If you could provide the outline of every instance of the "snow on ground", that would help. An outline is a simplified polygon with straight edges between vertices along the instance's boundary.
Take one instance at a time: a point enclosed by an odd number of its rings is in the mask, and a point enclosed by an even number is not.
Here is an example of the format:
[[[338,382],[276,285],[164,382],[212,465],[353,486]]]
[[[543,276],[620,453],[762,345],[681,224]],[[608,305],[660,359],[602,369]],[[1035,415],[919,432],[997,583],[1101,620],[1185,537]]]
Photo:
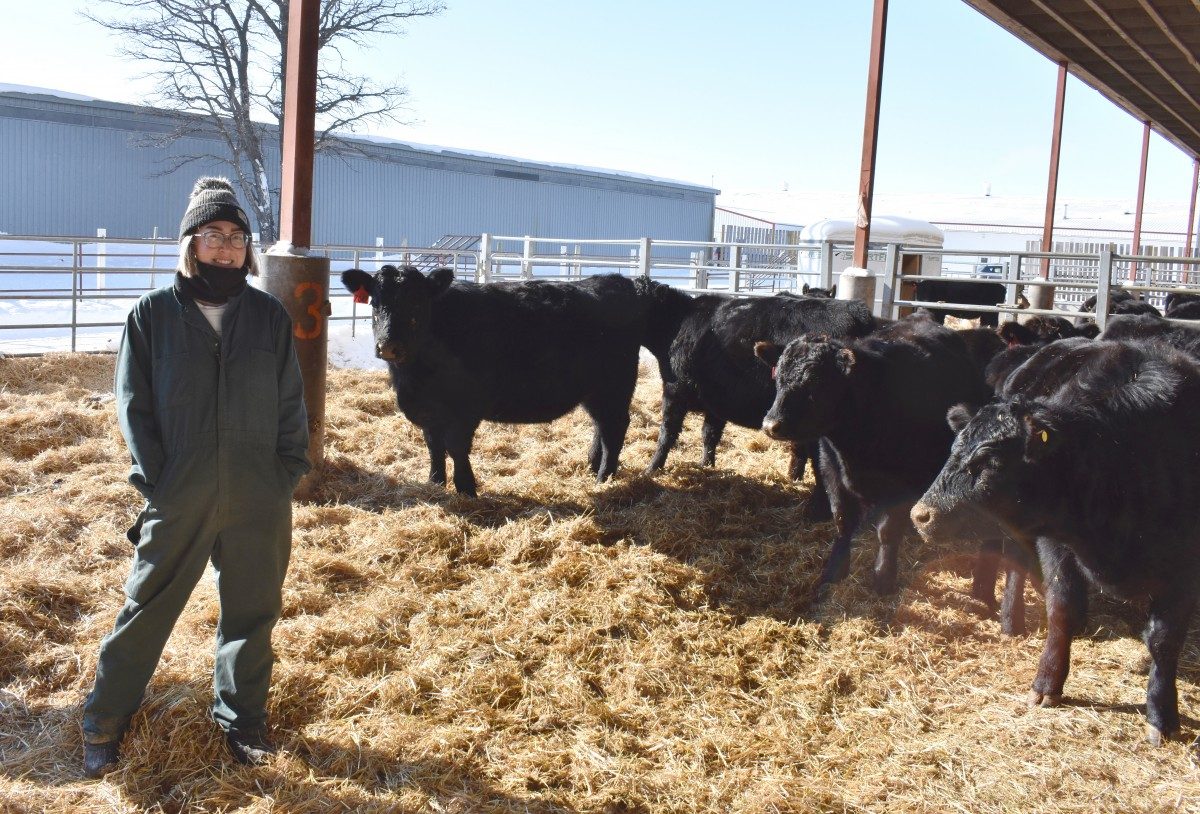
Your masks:
[[[99,327],[83,327],[77,332],[74,351],[115,352],[118,346],[123,322],[134,300],[116,300],[81,300],[78,309],[79,320],[83,323],[104,323]],[[343,368],[386,369],[386,364],[374,357],[369,315],[360,314],[353,327],[350,320],[332,321],[329,326],[328,356],[331,365]],[[0,331],[0,356],[72,351],[70,332],[67,328],[38,327]],[[0,300],[0,325],[50,325],[70,323],[70,303],[50,300]]]

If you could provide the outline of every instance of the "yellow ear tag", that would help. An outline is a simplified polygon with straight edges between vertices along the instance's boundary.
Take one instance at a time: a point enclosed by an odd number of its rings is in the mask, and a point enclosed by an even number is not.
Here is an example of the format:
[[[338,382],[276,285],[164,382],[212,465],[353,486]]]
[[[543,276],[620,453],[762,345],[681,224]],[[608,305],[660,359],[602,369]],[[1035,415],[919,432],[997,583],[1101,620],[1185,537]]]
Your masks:
[[[1043,444],[1048,443],[1048,432],[1044,430],[1040,432],[1040,438]]]

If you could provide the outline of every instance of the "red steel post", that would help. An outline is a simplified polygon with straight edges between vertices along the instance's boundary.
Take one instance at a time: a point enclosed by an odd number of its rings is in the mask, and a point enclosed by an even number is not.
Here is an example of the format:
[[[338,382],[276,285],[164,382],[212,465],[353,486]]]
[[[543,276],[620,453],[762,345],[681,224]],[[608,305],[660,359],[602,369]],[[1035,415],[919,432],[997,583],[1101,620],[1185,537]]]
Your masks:
[[[873,17],[864,127],[853,260],[854,266],[865,269],[867,264],[867,252],[872,208],[874,175],[877,148],[877,144],[888,0],[875,0]]]

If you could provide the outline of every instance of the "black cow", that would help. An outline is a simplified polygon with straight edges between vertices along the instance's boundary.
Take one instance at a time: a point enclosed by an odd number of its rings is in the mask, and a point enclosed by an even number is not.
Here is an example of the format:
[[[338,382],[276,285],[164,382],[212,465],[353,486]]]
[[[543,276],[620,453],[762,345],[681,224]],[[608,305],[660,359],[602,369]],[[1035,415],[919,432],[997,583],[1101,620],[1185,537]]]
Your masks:
[[[920,301],[970,305],[993,306],[1004,304],[1006,293],[1004,284],[993,282],[973,282],[965,280],[925,279],[916,283],[914,299]],[[946,315],[966,319],[980,318],[980,326],[995,327],[998,323],[998,313],[994,312],[983,313],[961,309],[926,306],[936,322],[943,325]]]
[[[805,296],[829,299],[834,298],[836,292],[835,288],[824,288],[811,286],[804,282],[801,293]]]
[[[971,594],[993,610],[997,608],[994,588],[1001,559],[1006,563],[1006,579],[1002,600],[999,604],[1001,629],[1006,635],[1019,635],[1025,633],[1024,591],[1027,574],[1035,564],[1027,549],[1006,538],[998,529],[994,536],[989,534],[981,544],[973,574]],[[1086,330],[1077,328],[1064,318],[1034,315],[1023,323],[1007,322],[997,328],[998,335],[1008,346],[992,358],[985,368],[985,380],[995,393],[1004,394],[1009,377],[1044,346],[1058,340],[1082,335]]]
[[[619,275],[601,275],[569,283],[533,281],[513,285],[457,283],[450,268],[438,268],[425,275],[414,268],[385,265],[374,276],[356,268],[342,273],[343,284],[359,298],[370,297],[376,355],[387,362],[399,409],[423,431],[430,458],[430,481],[445,485],[447,452],[454,464],[454,485],[461,494],[476,495],[476,482],[469,459],[473,436],[480,422],[535,423],[551,421],[582,404],[596,426],[588,463],[600,482],[615,473],[629,420],[629,405],[636,381],[639,349],[645,333],[648,303],[635,282]]]
[[[997,332],[1009,347],[1020,345],[1043,345],[1055,340],[1083,335],[1066,318],[1035,315],[1029,317],[1022,322],[1007,322],[997,328]]]
[[[1108,322],[1102,338],[1110,340],[1151,340],[1164,342],[1193,356],[1200,357],[1200,328],[1172,323],[1168,319],[1148,314],[1117,316]]]
[[[926,538],[954,538],[983,524],[999,523],[1014,539],[1037,548],[1043,573],[1048,623],[1047,637],[1030,700],[1047,707],[1060,702],[1068,672],[1071,640],[1081,630],[1087,611],[1086,579],[1123,598],[1150,600],[1146,641],[1152,660],[1147,696],[1147,713],[1153,742],[1175,733],[1179,725],[1175,680],[1179,653],[1196,603],[1200,573],[1200,362],[1162,343],[1068,340],[1047,345],[1013,374],[1006,394],[973,415],[961,407],[949,411],[948,420],[959,432],[948,462],[912,512],[912,520]]]
[[[759,428],[774,397],[775,387],[768,370],[754,358],[754,341],[765,339],[783,344],[803,334],[816,333],[844,337],[865,335],[876,326],[867,304],[854,300],[848,301],[796,296],[735,299],[709,294],[692,297],[690,313],[682,320],[670,349],[670,373],[664,375],[663,410],[659,441],[648,470],[655,471],[663,467],[689,412],[703,412],[703,465],[715,466],[716,449],[728,422],[751,428]],[[815,462],[815,449],[807,445],[793,445],[789,474],[794,480],[802,479],[807,461],[812,457],[817,484],[807,509],[810,520],[828,519],[828,506]]]
[[[1122,288],[1112,288],[1109,293],[1109,300],[1108,315],[1142,314],[1162,315],[1158,309],[1138,296]],[[1083,301],[1078,309],[1080,314],[1096,313],[1097,295],[1092,295]],[[1094,324],[1094,319],[1090,317],[1077,317],[1075,321],[1076,327],[1084,327],[1090,324]]]
[[[1200,320],[1200,295],[1184,292],[1177,292],[1173,291],[1167,293],[1164,304],[1164,316],[1169,319]]]
[[[971,357],[982,372],[996,355],[1005,350],[1008,346],[1005,340],[996,329],[988,328],[968,328],[955,331],[963,340]],[[926,309],[919,309],[917,314],[924,313]]]
[[[895,590],[898,547],[909,525],[908,511],[944,464],[953,436],[944,419],[946,409],[959,402],[983,403],[991,396],[961,337],[921,315],[887,324],[869,337],[845,341],[821,338],[797,339],[784,346],[760,341],[755,350],[762,360],[776,369],[776,398],[763,420],[763,429],[770,437],[804,443],[820,439],[820,464],[837,526],[837,535],[818,583],[818,593],[825,584],[842,579],[847,573],[851,541],[863,523],[878,517],[879,551],[874,570],[874,587],[879,594]]]

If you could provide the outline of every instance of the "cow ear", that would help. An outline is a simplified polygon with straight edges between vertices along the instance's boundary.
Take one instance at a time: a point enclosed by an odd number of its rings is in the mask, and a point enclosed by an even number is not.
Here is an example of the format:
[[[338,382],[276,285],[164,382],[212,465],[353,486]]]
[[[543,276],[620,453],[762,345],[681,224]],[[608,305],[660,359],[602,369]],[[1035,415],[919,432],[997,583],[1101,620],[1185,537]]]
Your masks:
[[[1024,452],[1026,460],[1034,461],[1043,460],[1055,451],[1061,443],[1063,438],[1063,433],[1061,428],[1036,412],[1031,412],[1022,416],[1026,431]]]
[[[997,332],[1010,348],[1019,345],[1029,345],[1034,343],[1036,338],[1033,332],[1025,326],[1015,322],[1006,322],[997,328]]]
[[[428,276],[430,281],[433,285],[431,293],[433,297],[437,297],[444,293],[454,281],[454,271],[447,267],[439,267],[430,272]]]
[[[362,297],[372,298],[376,296],[376,284],[373,276],[360,269],[353,268],[343,272],[341,276],[342,282],[345,288],[354,294],[356,302],[364,303],[370,301]]]
[[[808,294],[810,290],[810,286],[806,283],[805,282],[802,286],[802,294],[808,295],[806,294]]]
[[[960,403],[953,406],[949,409],[946,415],[947,422],[952,431],[956,433],[960,432],[970,421],[973,417],[975,412],[970,406],[964,403]]]
[[[774,343],[766,341],[759,341],[754,344],[754,350],[755,356],[767,365],[774,369],[783,351],[783,347]]]
[[[839,370],[844,374],[850,373],[856,361],[856,357],[853,350],[846,348],[842,348],[837,352],[836,360]]]

